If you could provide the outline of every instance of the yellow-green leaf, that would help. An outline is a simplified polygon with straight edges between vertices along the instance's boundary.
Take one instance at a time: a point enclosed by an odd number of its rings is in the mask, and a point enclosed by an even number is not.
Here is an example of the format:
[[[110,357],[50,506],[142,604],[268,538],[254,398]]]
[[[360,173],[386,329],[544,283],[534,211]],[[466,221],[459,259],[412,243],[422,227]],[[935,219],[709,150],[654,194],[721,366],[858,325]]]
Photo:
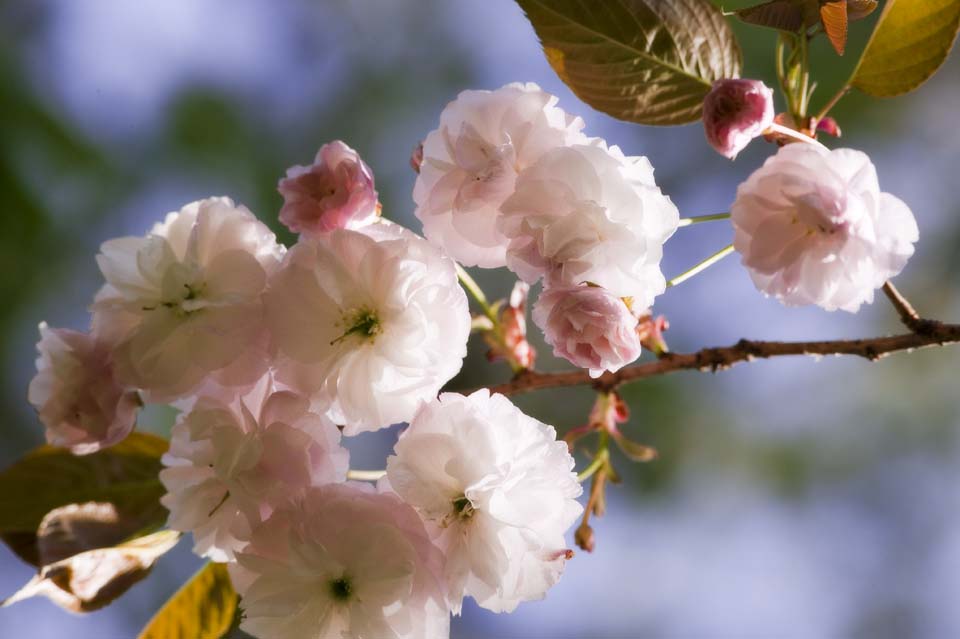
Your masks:
[[[238,598],[231,584],[228,572],[224,564],[209,563],[189,580],[160,610],[150,621],[137,639],[220,639],[230,628],[236,613]]]
[[[890,97],[910,92],[920,86],[933,75],[946,59],[960,29],[960,0],[887,0],[876,27],[852,77],[851,85],[870,95],[878,97]]]
[[[65,449],[43,446],[31,452],[0,473],[0,533],[34,533],[47,513],[61,506],[94,502],[113,504],[123,518],[143,519],[143,528],[162,524],[166,518],[166,512],[158,500],[165,492],[157,476],[162,467],[160,457],[167,450],[168,442],[149,433],[135,432],[119,444],[90,455],[75,456]]]
[[[586,0],[516,0],[527,15],[541,41],[548,61],[563,81],[587,104],[616,118],[644,124],[663,125],[681,124],[694,121],[700,117],[703,100],[715,80],[738,76],[741,68],[741,53],[732,30],[720,10],[708,0],[618,0],[614,2]]]

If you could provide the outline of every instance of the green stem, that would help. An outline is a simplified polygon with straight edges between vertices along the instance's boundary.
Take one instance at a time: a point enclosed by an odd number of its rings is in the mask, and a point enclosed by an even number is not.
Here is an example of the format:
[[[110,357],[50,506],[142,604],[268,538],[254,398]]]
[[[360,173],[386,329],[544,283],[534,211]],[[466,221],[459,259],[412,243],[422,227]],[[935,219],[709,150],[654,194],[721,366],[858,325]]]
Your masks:
[[[488,301],[484,293],[478,284],[460,264],[456,262],[456,271],[459,279],[466,291],[470,294],[480,307],[486,316],[492,321],[496,327],[499,323],[499,319]]]
[[[724,213],[714,214],[709,215],[697,216],[686,218],[681,218],[679,221],[678,228],[680,228],[704,222],[715,221],[729,219],[732,215],[728,212]]]
[[[577,476],[578,482],[583,483],[593,476],[596,472],[606,465],[609,459],[609,454],[608,449],[604,446],[599,448],[596,455],[591,463],[582,471]]]
[[[845,83],[836,94],[832,96],[825,106],[820,110],[816,117],[817,122],[825,118],[841,99],[850,91],[851,87],[849,83]]]
[[[689,279],[708,268],[717,262],[734,251],[734,245],[730,244],[694,266],[688,270],[673,278],[667,281],[667,287],[675,286]]]

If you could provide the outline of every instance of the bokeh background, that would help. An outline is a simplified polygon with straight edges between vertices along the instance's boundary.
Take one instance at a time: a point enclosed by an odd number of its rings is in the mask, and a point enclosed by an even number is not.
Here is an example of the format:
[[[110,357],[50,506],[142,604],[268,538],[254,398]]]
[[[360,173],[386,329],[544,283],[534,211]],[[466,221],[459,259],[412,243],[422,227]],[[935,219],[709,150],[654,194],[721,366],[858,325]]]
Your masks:
[[[26,401],[39,322],[85,329],[86,307],[101,282],[93,257],[103,239],[144,232],[166,213],[203,196],[226,194],[247,205],[290,242],[275,222],[281,200],[274,187],[288,165],[308,163],[320,144],[339,137],[358,149],[374,170],[386,214],[414,228],[409,154],[458,91],[532,80],[560,96],[562,107],[585,118],[588,131],[652,160],[660,183],[686,216],[726,211],[740,182],[774,149],[757,141],[733,164],[711,152],[698,125],[660,130],[617,122],[579,102],[548,68],[529,23],[511,0],[137,0],[7,0],[0,10],[0,466],[42,442],[42,430]],[[628,434],[660,450],[658,461],[638,466],[616,457],[626,482],[610,490],[608,515],[596,521],[597,547],[593,554],[579,553],[545,601],[525,604],[513,615],[496,615],[469,605],[453,625],[454,637],[960,637],[959,350],[933,349],[881,361],[795,359],[755,363],[716,375],[692,372],[643,381],[625,391],[633,412]],[[847,144],[871,153],[883,187],[911,204],[922,232],[917,252],[897,284],[927,316],[960,319],[960,126],[960,62],[954,57],[934,80],[913,95],[880,102],[851,94],[836,111]],[[689,350],[748,338],[805,339],[885,334],[902,330],[883,297],[856,315],[784,307],[757,294],[735,256],[659,298],[657,312],[668,315],[673,350]],[[76,618],[39,599],[0,610],[0,638],[131,639],[159,606],[200,564],[184,541],[144,580],[105,611]],[[729,224],[713,223],[680,230],[668,244],[663,268],[669,278],[731,241]],[[583,422],[593,397],[580,387],[520,397],[521,407],[564,431]],[[747,74],[774,86],[771,33],[738,24]],[[813,55],[820,104],[844,78],[855,56],[839,60],[819,41]],[[506,366],[486,364],[481,344],[471,342],[471,357],[451,387],[464,388],[508,378]],[[357,467],[380,467],[395,430],[351,441]],[[0,597],[9,595],[30,577],[32,569],[1,548]],[[482,272],[479,281],[496,297],[510,291],[507,272]],[[155,431],[169,427],[170,415],[154,410],[142,420]],[[872,21],[855,25],[851,53],[860,47]],[[540,344],[541,368],[561,367]],[[752,3],[724,2],[728,10]]]

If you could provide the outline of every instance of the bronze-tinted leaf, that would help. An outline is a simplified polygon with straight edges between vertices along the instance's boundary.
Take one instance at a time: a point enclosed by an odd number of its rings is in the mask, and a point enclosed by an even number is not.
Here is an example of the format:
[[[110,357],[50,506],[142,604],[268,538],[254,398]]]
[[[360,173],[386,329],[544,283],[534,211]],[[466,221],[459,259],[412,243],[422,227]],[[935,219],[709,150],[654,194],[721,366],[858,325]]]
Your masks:
[[[700,117],[703,100],[715,80],[739,76],[742,55],[732,30],[721,12],[708,0],[619,0],[613,3],[576,0],[516,0],[526,13],[542,43],[548,61],[563,81],[587,104],[616,118],[645,124],[666,125],[692,122]]]
[[[847,12],[849,21],[851,22],[863,19],[873,13],[879,5],[878,0],[847,0]]]
[[[64,449],[45,446],[36,449],[0,473],[0,533],[35,533],[43,518],[51,511],[61,506],[94,502],[113,504],[122,517],[143,518],[144,526],[153,523],[158,526],[166,520],[166,510],[158,503],[165,490],[157,477],[161,468],[160,458],[169,445],[164,439],[145,433],[136,432],[121,443],[90,455],[76,456]]]
[[[169,599],[142,631],[137,639],[220,639],[230,628],[234,620],[239,600],[232,586],[226,566],[222,564],[208,563]]]
[[[845,50],[848,31],[848,23],[847,4],[846,0],[835,0],[828,2],[824,2],[820,7],[820,16],[823,29],[837,54],[842,56]]]
[[[34,596],[45,596],[59,606],[71,612],[89,612],[101,608],[114,600],[149,573],[157,559],[175,546],[181,534],[177,532],[165,530],[112,547],[87,551],[42,567],[39,573],[14,595],[0,603],[1,608]]]
[[[852,77],[851,84],[867,94],[879,97],[891,97],[909,92],[920,86],[934,74],[947,58],[960,28],[960,0],[887,0],[876,27]]]
[[[812,26],[820,20],[818,0],[770,0],[761,4],[733,12],[743,21],[752,24],[776,29],[793,33],[799,32],[802,28]]]
[[[84,504],[72,504],[54,509],[44,517],[38,529],[36,537],[39,565],[47,565],[89,550],[114,546],[128,539],[143,528],[143,523],[139,518],[122,516],[114,505],[109,503],[88,502]]]

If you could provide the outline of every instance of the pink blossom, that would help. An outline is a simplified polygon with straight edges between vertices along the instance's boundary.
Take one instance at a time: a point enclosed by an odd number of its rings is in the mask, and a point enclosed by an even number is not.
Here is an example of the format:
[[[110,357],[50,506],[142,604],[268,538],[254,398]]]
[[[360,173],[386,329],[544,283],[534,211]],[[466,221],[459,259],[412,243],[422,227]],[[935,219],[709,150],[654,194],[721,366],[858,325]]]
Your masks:
[[[716,81],[705,99],[703,109],[703,120],[708,142],[722,155],[733,160],[752,139],[759,136],[774,122],[773,91],[760,81],[745,79],[725,79]]]
[[[46,429],[46,440],[52,445],[70,448],[75,455],[92,453],[123,440],[134,429],[136,412],[140,404],[135,390],[122,386],[115,378],[109,346],[89,334],[63,329],[51,329],[44,323],[40,323],[41,340],[38,344],[37,374],[30,383],[28,396]]]
[[[783,147],[738,187],[737,197],[731,208],[731,220],[735,229],[734,244],[757,289],[789,306],[814,304],[830,311],[838,309],[856,313],[861,304],[873,302],[874,293],[885,281],[901,272],[914,250],[913,244],[918,240],[918,227],[909,206],[894,196],[881,191],[875,168],[866,154],[850,149],[829,150],[810,144],[795,143]]]
[[[373,173],[356,151],[338,139],[323,146],[318,152],[312,166],[295,166],[288,169],[286,177],[279,182],[278,189],[284,199],[284,204],[279,214],[279,220],[292,231],[309,235],[315,235],[342,228],[358,228],[374,220],[378,213],[378,196],[374,186]]]
[[[599,377],[605,370],[614,372],[638,358],[641,352],[641,344],[637,329],[638,322],[624,301],[601,287],[589,286],[548,286],[540,295],[533,312],[533,320],[544,332],[546,341],[553,347],[555,355],[562,357],[579,367],[589,369],[591,377]]]

